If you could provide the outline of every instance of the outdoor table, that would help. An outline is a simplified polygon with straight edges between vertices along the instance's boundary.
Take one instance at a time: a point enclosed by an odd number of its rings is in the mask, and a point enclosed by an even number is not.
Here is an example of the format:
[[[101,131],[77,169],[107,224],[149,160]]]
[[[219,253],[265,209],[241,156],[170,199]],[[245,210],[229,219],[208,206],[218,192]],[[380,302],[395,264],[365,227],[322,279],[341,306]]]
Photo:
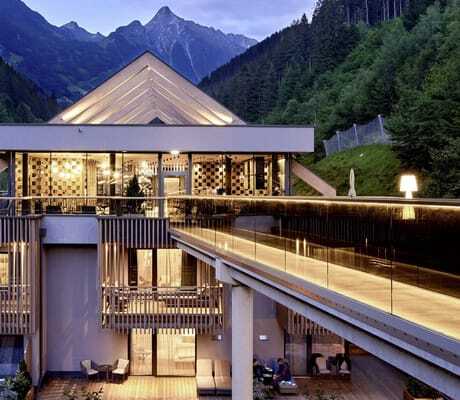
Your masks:
[[[112,371],[112,366],[107,364],[101,364],[103,365],[98,365],[96,369],[99,373],[104,374],[105,372],[105,380],[108,381],[109,381],[109,375]]]

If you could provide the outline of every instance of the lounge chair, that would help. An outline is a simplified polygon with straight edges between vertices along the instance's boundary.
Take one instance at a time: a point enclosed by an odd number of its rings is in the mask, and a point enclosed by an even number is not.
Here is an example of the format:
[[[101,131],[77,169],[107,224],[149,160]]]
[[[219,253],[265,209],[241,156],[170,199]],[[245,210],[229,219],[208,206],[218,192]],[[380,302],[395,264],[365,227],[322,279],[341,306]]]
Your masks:
[[[216,390],[216,395],[222,395],[227,396],[225,395],[231,396],[232,392],[232,387],[231,370],[229,361],[223,360],[214,360],[214,378]]]
[[[113,367],[112,374],[112,379],[115,380],[119,378],[122,381],[126,379],[128,375],[129,371],[129,360],[122,359],[118,359],[115,363]]]
[[[350,377],[351,373],[348,363],[344,360],[343,360],[339,363],[338,368],[338,372],[339,376],[348,377],[346,378]]]
[[[318,357],[316,360],[316,364],[318,375],[329,375],[331,372],[327,367],[326,359],[323,357]]]
[[[198,360],[197,359],[196,378],[198,395],[214,395],[216,390],[215,383],[213,376],[213,363],[211,359],[202,359]]]
[[[91,360],[84,360],[80,362],[81,373],[89,380],[92,378],[97,379],[99,373],[97,370],[97,365]]]

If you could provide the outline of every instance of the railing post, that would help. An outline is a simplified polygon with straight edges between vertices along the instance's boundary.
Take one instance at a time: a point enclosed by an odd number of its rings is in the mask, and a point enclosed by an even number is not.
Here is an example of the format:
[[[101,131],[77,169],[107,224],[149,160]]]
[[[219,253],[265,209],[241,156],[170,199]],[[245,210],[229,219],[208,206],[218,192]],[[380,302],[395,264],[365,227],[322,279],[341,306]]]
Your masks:
[[[378,117],[380,130],[380,132],[383,139],[387,138],[386,137],[386,134],[384,128],[384,122],[382,117],[379,113]]]
[[[353,125],[353,126],[356,143],[356,146],[359,146],[359,139],[357,130],[357,126],[355,122]]]

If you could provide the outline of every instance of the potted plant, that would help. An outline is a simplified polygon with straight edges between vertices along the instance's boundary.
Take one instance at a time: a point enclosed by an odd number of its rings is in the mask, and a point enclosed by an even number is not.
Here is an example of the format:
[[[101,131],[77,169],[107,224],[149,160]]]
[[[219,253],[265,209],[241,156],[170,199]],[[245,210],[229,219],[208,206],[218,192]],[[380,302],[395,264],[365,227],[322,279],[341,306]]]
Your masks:
[[[404,392],[404,400],[428,399],[437,399],[441,398],[440,393],[434,389],[423,383],[414,378],[410,378],[407,383],[406,388]]]
[[[127,198],[140,198],[144,197],[144,193],[140,187],[137,175],[134,175],[128,184],[127,191]],[[128,213],[133,214],[139,214],[141,210],[142,206],[142,200],[136,199],[132,199],[127,202]]]
[[[25,361],[21,361],[21,362],[15,376],[6,380],[5,387],[5,391],[0,398],[7,399],[11,399],[15,398],[18,400],[24,400],[29,399],[33,396],[33,392],[32,383],[30,375],[27,370],[27,367]]]

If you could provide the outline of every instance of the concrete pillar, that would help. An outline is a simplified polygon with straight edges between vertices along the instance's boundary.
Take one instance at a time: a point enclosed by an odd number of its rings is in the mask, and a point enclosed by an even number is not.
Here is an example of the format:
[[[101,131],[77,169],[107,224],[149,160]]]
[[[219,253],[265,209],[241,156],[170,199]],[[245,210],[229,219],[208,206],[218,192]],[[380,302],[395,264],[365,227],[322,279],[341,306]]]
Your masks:
[[[232,398],[240,400],[248,400],[253,398],[253,293],[250,288],[243,286],[233,286],[232,289],[232,382]]]

